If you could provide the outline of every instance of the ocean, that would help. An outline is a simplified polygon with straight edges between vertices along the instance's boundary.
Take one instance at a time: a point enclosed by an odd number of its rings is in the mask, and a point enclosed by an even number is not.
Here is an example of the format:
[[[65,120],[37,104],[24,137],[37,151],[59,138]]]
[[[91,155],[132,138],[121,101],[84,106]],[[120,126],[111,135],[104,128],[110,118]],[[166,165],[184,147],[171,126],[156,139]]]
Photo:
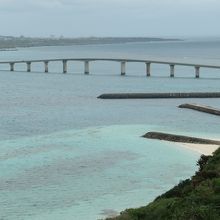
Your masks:
[[[91,63],[91,75],[84,75],[83,63],[77,62],[68,62],[68,74],[62,74],[62,63],[52,61],[49,65],[49,73],[44,73],[44,64],[33,64],[31,73],[25,72],[26,68],[25,64],[16,64],[14,72],[8,72],[9,66],[0,64],[0,199],[0,220],[59,220],[90,220],[103,219],[110,214],[119,212],[127,208],[143,206],[150,202],[156,197],[184,179],[189,178],[197,170],[196,163],[199,158],[200,154],[172,143],[143,139],[142,135],[149,131],[158,131],[212,138],[219,138],[220,127],[218,117],[184,109],[178,109],[177,106],[186,102],[203,104],[220,107],[219,99],[123,100],[101,100],[96,97],[103,93],[124,92],[219,92],[220,70],[201,68],[201,76],[198,80],[194,78],[195,74],[193,67],[177,67],[175,71],[175,78],[169,78],[169,65],[152,65],[152,76],[147,78],[145,72],[145,65],[140,63],[128,63],[126,76],[120,76],[120,63],[114,62],[97,62]],[[16,51],[0,51],[0,60],[52,59],[57,58],[81,58],[85,57],[151,59],[157,60],[209,64],[219,64],[220,56],[220,40],[202,39],[174,42],[163,42],[135,43],[104,45],[87,45],[51,47],[20,48]]]

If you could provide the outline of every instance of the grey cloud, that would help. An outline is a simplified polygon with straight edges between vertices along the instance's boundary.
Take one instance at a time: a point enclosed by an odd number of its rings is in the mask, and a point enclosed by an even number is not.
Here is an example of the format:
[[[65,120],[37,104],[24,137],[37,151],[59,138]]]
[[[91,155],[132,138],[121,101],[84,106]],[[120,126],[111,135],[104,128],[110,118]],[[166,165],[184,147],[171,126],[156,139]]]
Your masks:
[[[142,36],[187,35],[220,35],[220,30],[216,29],[217,22],[220,18],[219,10],[220,4],[220,0],[0,0],[0,15],[1,35],[12,35],[47,36],[51,34],[69,36]]]

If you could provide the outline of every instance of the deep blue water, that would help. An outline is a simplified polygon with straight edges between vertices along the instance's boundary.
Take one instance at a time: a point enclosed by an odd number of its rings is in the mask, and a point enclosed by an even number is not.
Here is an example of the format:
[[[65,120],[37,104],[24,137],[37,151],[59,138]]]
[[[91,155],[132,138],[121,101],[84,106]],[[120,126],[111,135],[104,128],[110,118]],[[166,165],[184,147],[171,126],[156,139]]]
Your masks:
[[[139,137],[148,131],[155,130],[210,137],[219,137],[220,128],[218,117],[188,110],[178,109],[178,105],[185,102],[195,102],[220,107],[219,99],[167,100],[100,100],[96,98],[100,94],[110,92],[154,92],[219,91],[220,70],[202,69],[201,79],[194,79],[194,69],[187,67],[176,68],[176,78],[169,78],[169,67],[162,65],[154,65],[152,71],[152,77],[145,78],[145,66],[141,64],[127,64],[127,74],[124,78],[120,76],[120,67],[119,63],[103,62],[98,62],[91,64],[91,75],[87,76],[83,74],[83,64],[75,62],[69,63],[67,75],[62,74],[62,64],[57,62],[49,65],[50,73],[43,73],[43,64],[33,64],[31,73],[24,72],[26,65],[16,65],[15,69],[21,71],[9,72],[6,65],[0,66],[4,71],[0,71],[0,218],[5,220],[18,219],[71,219],[82,220],[104,218],[108,210],[120,211],[126,208],[140,206],[152,201],[155,197],[183,179],[190,177],[196,169],[196,162],[200,155],[171,143],[143,139]],[[211,64],[219,64],[220,54],[220,41],[191,41],[182,42],[144,43],[129,44],[59,47],[21,48],[17,51],[0,52],[0,60],[12,60],[77,57],[100,57],[137,58],[191,62]]]

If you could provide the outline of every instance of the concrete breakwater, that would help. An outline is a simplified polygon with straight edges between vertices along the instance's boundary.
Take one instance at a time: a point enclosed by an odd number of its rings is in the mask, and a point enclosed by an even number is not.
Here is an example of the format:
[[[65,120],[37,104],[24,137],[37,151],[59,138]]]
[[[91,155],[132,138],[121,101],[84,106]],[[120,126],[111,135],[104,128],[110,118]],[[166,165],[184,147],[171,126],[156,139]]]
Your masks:
[[[186,104],[179,105],[179,108],[185,108],[194,110],[207,113],[216,115],[220,115],[220,109],[217,109],[209,106],[205,106],[197,104],[190,104],[186,103]]]
[[[175,142],[189,143],[200,144],[220,145],[220,141],[207,139],[193,137],[180,135],[171,134],[167,133],[155,132],[149,132],[142,136],[142,137],[150,139],[155,139],[168,141]]]
[[[103,94],[97,97],[97,98],[102,99],[147,99],[166,98],[220,98],[220,92],[188,92],[184,93],[115,93]]]

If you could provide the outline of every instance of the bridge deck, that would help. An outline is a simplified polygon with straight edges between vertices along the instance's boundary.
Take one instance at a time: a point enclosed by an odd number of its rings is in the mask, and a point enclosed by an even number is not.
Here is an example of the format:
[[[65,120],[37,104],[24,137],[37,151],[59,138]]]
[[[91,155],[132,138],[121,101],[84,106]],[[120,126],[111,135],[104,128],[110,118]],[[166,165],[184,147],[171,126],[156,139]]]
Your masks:
[[[110,58],[65,58],[63,59],[49,59],[31,60],[24,60],[0,61],[0,64],[6,64],[15,63],[13,64],[20,63],[29,63],[44,62],[48,62],[67,61],[79,61],[83,62],[88,61],[104,61],[123,62],[132,62],[143,63],[162,64],[173,65],[190,66],[195,67],[195,66],[199,67],[208,68],[215,68],[220,69],[220,65],[210,65],[195,63],[189,63],[166,61],[147,60],[141,59],[124,59],[118,58],[120,59]]]
[[[147,77],[151,76],[151,64],[160,64],[169,65],[170,67],[170,77],[174,77],[175,73],[175,66],[180,65],[178,66],[183,66],[194,67],[195,69],[195,78],[199,78],[200,76],[200,68],[209,68],[220,69],[220,65],[211,65],[194,63],[190,63],[163,61],[154,60],[136,59],[132,59],[112,58],[65,58],[61,59],[48,59],[28,60],[24,60],[4,61],[0,61],[0,64],[9,64],[10,66],[10,71],[14,71],[15,67],[14,69],[15,64],[24,63],[26,63],[27,67],[27,72],[31,72],[31,64],[34,63],[38,63],[43,62],[45,66],[45,68],[44,72],[48,73],[49,72],[49,68],[48,63],[51,62],[62,62],[63,64],[63,73],[67,73],[68,71],[67,72],[68,67],[67,62],[71,61],[75,61],[84,62],[84,72],[85,74],[89,74],[89,63],[92,62],[99,61],[103,61],[120,62],[121,64],[121,74],[122,76],[126,75],[126,63],[132,62],[141,63],[145,63],[146,65],[146,75]]]

